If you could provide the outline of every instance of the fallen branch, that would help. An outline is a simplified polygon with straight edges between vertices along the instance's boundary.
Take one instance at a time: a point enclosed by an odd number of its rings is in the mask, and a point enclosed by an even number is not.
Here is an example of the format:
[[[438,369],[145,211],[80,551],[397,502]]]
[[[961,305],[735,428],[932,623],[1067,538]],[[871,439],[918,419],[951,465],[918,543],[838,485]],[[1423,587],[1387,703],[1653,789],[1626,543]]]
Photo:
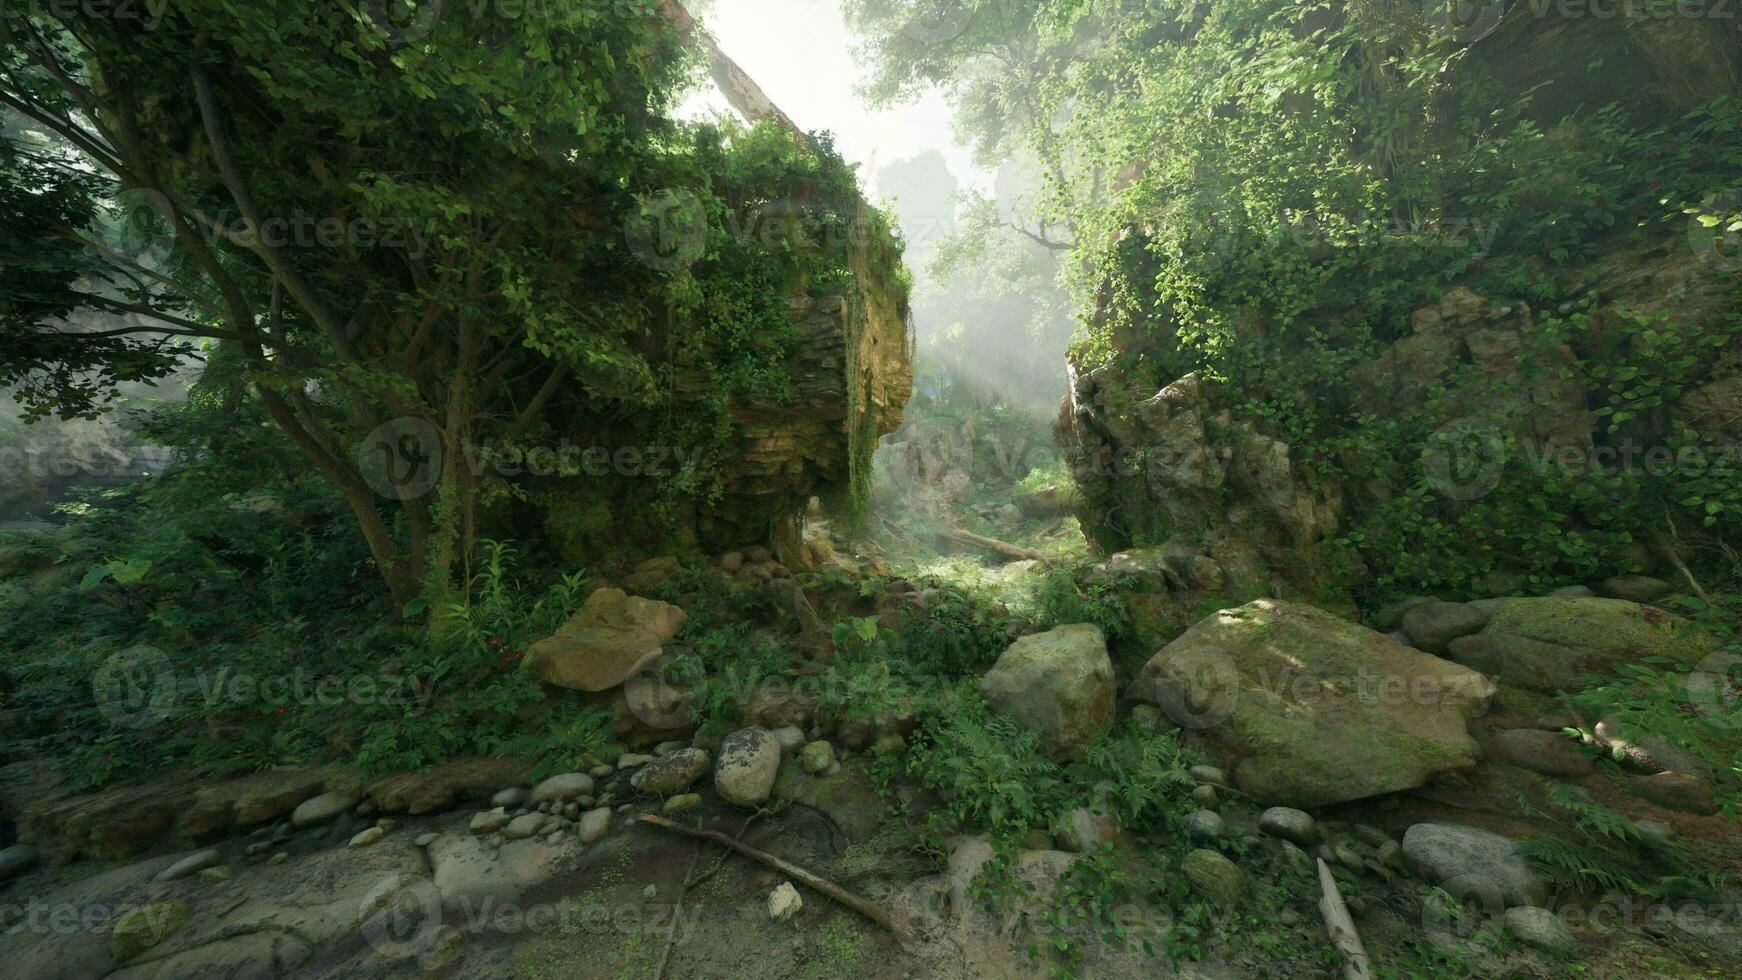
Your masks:
[[[950,528],[938,532],[939,537],[952,541],[977,547],[1018,560],[1029,560],[1046,561],[1046,556],[1040,551],[1011,544],[960,529]]]
[[[1331,942],[1345,961],[1344,977],[1348,980],[1371,980],[1372,976],[1370,961],[1331,871],[1323,858],[1318,858],[1317,865],[1322,892],[1320,906]]]
[[[911,941],[914,937],[910,929],[892,918],[886,910],[832,883],[780,858],[745,844],[721,832],[689,827],[656,815],[644,814],[639,817],[639,821],[692,837],[715,841],[759,862],[774,868],[816,891],[826,895],[888,929],[904,942]]]
[[[1708,606],[1712,605],[1711,598],[1694,576],[1679,554],[1673,542],[1678,538],[1673,522],[1666,513],[1665,522],[1669,530],[1669,536],[1656,535],[1656,543],[1660,552],[1666,556],[1673,566],[1682,576],[1692,591],[1701,602]]]

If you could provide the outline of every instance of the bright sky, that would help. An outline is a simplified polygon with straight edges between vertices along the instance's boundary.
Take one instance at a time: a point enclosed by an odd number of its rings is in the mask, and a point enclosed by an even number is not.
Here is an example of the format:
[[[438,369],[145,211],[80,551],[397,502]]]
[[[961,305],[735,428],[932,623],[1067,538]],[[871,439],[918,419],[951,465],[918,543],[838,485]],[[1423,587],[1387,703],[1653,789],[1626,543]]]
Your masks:
[[[950,111],[941,94],[932,92],[917,102],[873,111],[854,92],[864,73],[853,56],[853,41],[835,0],[716,0],[702,19],[722,48],[797,124],[807,130],[828,129],[835,134],[837,147],[848,161],[860,164],[863,178],[872,183],[877,167],[933,149],[941,153],[951,171],[962,184],[991,192],[993,175],[973,166],[967,150],[954,144]],[[691,100],[684,114],[700,114],[710,107],[725,112],[725,101],[710,88],[706,95]],[[872,185],[871,197],[880,196]]]

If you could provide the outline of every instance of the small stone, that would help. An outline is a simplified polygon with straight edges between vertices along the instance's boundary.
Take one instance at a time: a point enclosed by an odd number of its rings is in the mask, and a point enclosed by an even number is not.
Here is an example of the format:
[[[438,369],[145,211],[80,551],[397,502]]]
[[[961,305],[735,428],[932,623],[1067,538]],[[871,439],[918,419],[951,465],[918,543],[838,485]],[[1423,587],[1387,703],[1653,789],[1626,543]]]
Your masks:
[[[166,901],[140,907],[126,913],[117,920],[111,931],[110,949],[114,963],[124,963],[184,928],[191,922],[192,916],[190,905],[182,901]]]
[[[571,801],[563,807],[563,815],[570,820],[576,819],[581,811],[581,808],[578,802]]]
[[[803,730],[796,726],[789,725],[770,730],[772,734],[781,747],[783,754],[790,754],[799,751],[804,745],[806,741]]]
[[[1225,908],[1235,906],[1244,896],[1246,887],[1244,874],[1233,862],[1215,851],[1197,849],[1188,853],[1182,861],[1181,870],[1197,893],[1217,906]]]
[[[1412,646],[1431,653],[1444,654],[1452,640],[1479,632],[1488,623],[1489,615],[1479,608],[1467,604],[1434,601],[1413,606],[1402,616],[1401,628],[1410,637]]]
[[[232,876],[231,868],[220,865],[199,870],[197,877],[202,879],[218,881],[229,880]]]
[[[183,878],[218,864],[220,859],[220,852],[214,848],[197,852],[177,861],[158,873],[155,880],[168,881]]]
[[[559,830],[551,833],[545,838],[545,844],[552,846],[560,845],[564,837],[563,832]]]
[[[281,851],[273,854],[268,860],[267,864],[273,866],[281,865],[287,862],[289,858],[288,852]]]
[[[511,840],[517,840],[532,837],[540,831],[547,817],[543,814],[537,813],[529,813],[514,818],[502,830],[503,836]]]
[[[329,822],[357,807],[357,798],[340,793],[328,792],[306,800],[297,806],[291,816],[291,824],[298,829],[315,826]]]
[[[604,837],[609,829],[612,812],[609,808],[598,808],[589,811],[580,817],[578,834],[584,843],[592,843]]]
[[[1709,782],[1700,776],[1684,772],[1666,771],[1652,775],[1630,777],[1626,783],[1630,791],[1663,808],[1702,815],[1711,815],[1717,812],[1715,796]]]
[[[1609,598],[1618,599],[1640,603],[1650,603],[1672,592],[1672,586],[1664,581],[1650,576],[1640,575],[1622,575],[1603,580],[1598,589],[1600,594]]]
[[[272,845],[270,841],[262,841],[248,845],[244,850],[244,856],[254,856],[265,853],[271,849]]]
[[[785,922],[802,909],[803,904],[801,896],[791,882],[784,882],[770,894],[768,901],[768,912],[770,919],[779,922]]]
[[[722,741],[714,773],[715,788],[727,802],[742,806],[757,806],[768,799],[778,772],[780,757],[779,745],[765,728],[751,726],[734,732]]]
[[[505,809],[500,806],[492,810],[478,812],[471,819],[469,828],[474,834],[485,835],[496,833],[506,826],[513,819],[520,819],[516,817],[511,817]]]
[[[836,757],[832,744],[823,740],[808,742],[799,753],[798,762],[805,772],[816,775],[825,771],[836,762]]]
[[[601,764],[593,767],[589,770],[589,774],[596,780],[606,778],[614,774],[618,770],[610,764]]]
[[[1200,807],[1206,809],[1213,809],[1217,807],[1219,801],[1217,788],[1213,785],[1206,783],[1195,787],[1191,795],[1192,801]]]
[[[1064,813],[1058,821],[1058,835],[1066,849],[1082,853],[1090,853],[1116,841],[1119,836],[1119,825],[1117,819],[1107,813],[1098,813],[1086,807],[1078,807]]]
[[[701,801],[700,795],[695,793],[687,793],[669,797],[662,806],[662,812],[667,815],[680,813],[698,806]]]
[[[661,796],[674,795],[683,792],[707,771],[709,758],[706,752],[697,748],[685,748],[644,764],[630,777],[630,785],[639,792]],[[608,795],[599,798],[598,805],[605,806]]]
[[[522,787],[509,787],[498,791],[492,797],[490,802],[493,807],[502,807],[513,808],[521,806],[525,803],[529,794],[529,790]]]
[[[1360,871],[1364,866],[1364,860],[1361,855],[1346,845],[1338,844],[1332,848],[1338,862],[1351,870]]]
[[[662,756],[686,747],[688,743],[680,740],[672,740],[663,742],[655,746],[654,753],[655,756]]]
[[[654,757],[646,754],[626,753],[618,758],[616,769],[621,771],[644,766],[653,761]]]
[[[873,744],[871,750],[874,755],[881,756],[898,756],[905,752],[907,747],[905,739],[900,734],[890,733],[878,737]]]
[[[1503,920],[1507,932],[1521,943],[1556,955],[1567,956],[1576,951],[1577,944],[1573,934],[1566,924],[1554,913],[1546,909],[1529,906],[1520,906],[1507,909],[1504,913]]]
[[[650,883],[643,888],[642,893],[643,900],[651,901],[657,897],[658,891],[657,886]]]
[[[1578,777],[1591,774],[1595,767],[1591,757],[1579,751],[1570,739],[1558,733],[1536,729],[1510,729],[1496,733],[1489,746],[1493,756],[1512,765],[1546,775]]]
[[[368,846],[379,842],[385,835],[383,830],[379,827],[370,827],[358,833],[351,838],[348,846],[354,848]]]
[[[1317,838],[1317,829],[1315,821],[1309,814],[1297,809],[1277,806],[1266,809],[1259,818],[1258,827],[1261,832],[1304,846],[1311,846]]]
[[[414,841],[415,846],[422,847],[428,847],[439,838],[439,834],[432,832],[427,832],[418,836]]]
[[[1377,848],[1376,854],[1379,861],[1386,866],[1398,871],[1406,870],[1401,844],[1394,840],[1388,840]]]
[[[1220,838],[1225,833],[1225,824],[1221,816],[1213,811],[1199,810],[1188,815],[1185,821],[1186,829],[1191,836],[1206,839]]]
[[[1134,706],[1131,710],[1130,721],[1137,729],[1154,734],[1162,733],[1178,729],[1178,725],[1169,719],[1158,705],[1144,703]]]
[[[546,812],[550,811],[553,805],[557,806],[581,796],[593,793],[595,785],[594,778],[585,773],[571,772],[552,776],[540,782],[531,792],[527,799],[528,803],[537,805]]]

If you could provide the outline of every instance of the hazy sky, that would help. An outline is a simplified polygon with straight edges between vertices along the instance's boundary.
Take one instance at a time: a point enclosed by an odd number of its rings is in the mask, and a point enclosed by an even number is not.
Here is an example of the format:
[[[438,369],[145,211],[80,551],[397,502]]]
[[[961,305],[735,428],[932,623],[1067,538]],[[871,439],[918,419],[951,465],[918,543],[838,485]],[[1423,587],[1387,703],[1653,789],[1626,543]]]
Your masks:
[[[735,60],[796,123],[807,130],[826,129],[834,132],[838,148],[847,160],[860,164],[860,174],[873,183],[876,167],[932,148],[943,154],[951,171],[961,183],[990,191],[993,177],[972,165],[967,151],[953,142],[948,105],[935,91],[914,103],[879,111],[868,108],[854,91],[864,73],[853,56],[853,40],[843,22],[837,0],[716,0],[702,18],[728,56]],[[698,112],[705,106],[725,107],[725,102],[710,90],[705,98],[693,100],[689,108]]]

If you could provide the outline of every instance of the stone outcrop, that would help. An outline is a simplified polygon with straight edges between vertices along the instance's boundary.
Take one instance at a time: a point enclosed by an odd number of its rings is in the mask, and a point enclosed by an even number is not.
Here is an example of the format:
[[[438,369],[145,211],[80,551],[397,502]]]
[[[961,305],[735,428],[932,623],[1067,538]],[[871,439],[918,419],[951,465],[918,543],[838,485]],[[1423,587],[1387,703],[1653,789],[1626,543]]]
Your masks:
[[[660,601],[629,596],[617,588],[598,589],[556,634],[531,645],[521,666],[548,684],[584,691],[601,691],[614,688],[659,656],[663,644],[672,639],[688,617],[680,608]]]
[[[1088,743],[1111,728],[1114,718],[1115,687],[1111,662],[1101,629],[1091,624],[1073,624],[1017,639],[980,681],[980,689],[995,711],[1014,720],[1020,727],[1040,733],[1040,749],[1056,758],[1075,758]]]

